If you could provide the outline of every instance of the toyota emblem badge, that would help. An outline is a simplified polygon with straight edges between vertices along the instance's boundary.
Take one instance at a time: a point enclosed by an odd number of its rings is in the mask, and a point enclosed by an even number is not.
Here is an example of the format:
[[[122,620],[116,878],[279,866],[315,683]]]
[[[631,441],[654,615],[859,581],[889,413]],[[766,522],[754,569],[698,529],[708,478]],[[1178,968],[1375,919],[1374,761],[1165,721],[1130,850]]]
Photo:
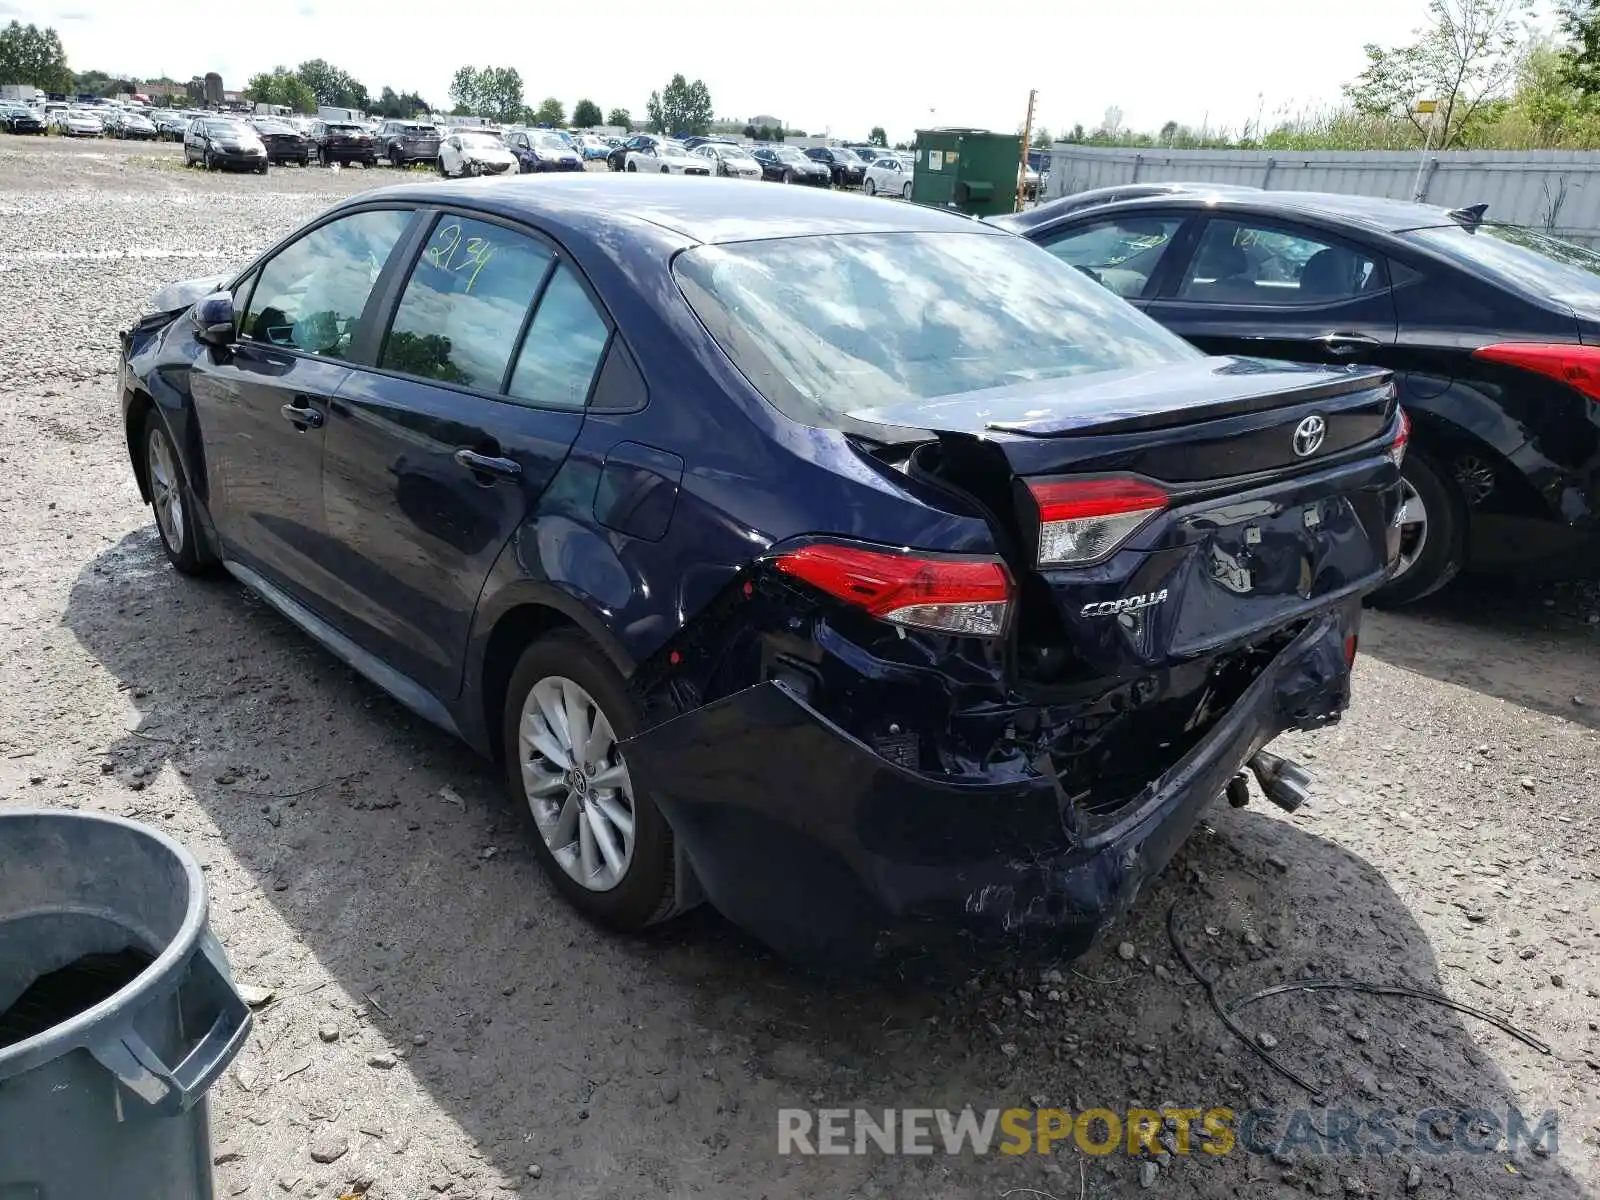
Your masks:
[[[1315,453],[1322,446],[1326,433],[1326,421],[1321,415],[1314,414],[1303,419],[1295,429],[1292,443],[1295,454],[1300,457],[1306,457]]]

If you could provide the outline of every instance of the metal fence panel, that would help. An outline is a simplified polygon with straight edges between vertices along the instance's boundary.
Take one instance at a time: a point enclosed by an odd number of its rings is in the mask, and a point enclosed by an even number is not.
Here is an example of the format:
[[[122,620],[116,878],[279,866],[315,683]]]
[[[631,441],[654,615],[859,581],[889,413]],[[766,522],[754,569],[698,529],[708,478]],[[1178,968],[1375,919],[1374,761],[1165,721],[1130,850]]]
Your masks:
[[[1492,219],[1535,227],[1591,246],[1600,245],[1600,152],[1567,151],[1410,153],[1397,152],[1181,150],[1102,148],[1059,142],[1052,147],[1048,196],[1052,198],[1092,188],[1133,182],[1170,181],[1246,184],[1277,190],[1322,191],[1410,199],[1420,174],[1421,199],[1449,208],[1487,202]]]

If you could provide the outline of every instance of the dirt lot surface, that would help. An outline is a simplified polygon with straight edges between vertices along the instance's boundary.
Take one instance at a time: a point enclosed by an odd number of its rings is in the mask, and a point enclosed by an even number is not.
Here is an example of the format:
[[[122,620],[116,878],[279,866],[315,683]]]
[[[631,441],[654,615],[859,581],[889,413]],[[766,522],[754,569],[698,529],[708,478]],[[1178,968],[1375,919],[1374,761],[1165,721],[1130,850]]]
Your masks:
[[[787,967],[704,910],[638,941],[600,935],[569,913],[538,870],[493,771],[359,679],[234,583],[184,580],[167,567],[128,467],[113,389],[115,337],[159,285],[237,264],[336,198],[392,179],[388,169],[219,177],[180,169],[175,148],[0,139],[0,793],[0,806],[64,806],[141,818],[182,839],[208,868],[212,921],[242,982],[272,990],[247,1049],[212,1094],[219,1196],[253,1196],[867,1197],[1291,1196],[1574,1197],[1600,1195],[1600,631],[1593,592],[1495,593],[1463,589],[1422,610],[1368,617],[1351,714],[1336,729],[1283,742],[1320,776],[1313,803],[1300,813],[1219,806],[1129,917],[1077,963],[1007,961],[936,983],[819,979]],[[1303,1135],[1276,1154],[1088,1155],[1063,1142],[1053,1156],[777,1156],[779,1107],[1222,1106],[1279,1110],[1255,1135],[1270,1148],[1312,1098],[1262,1063],[1222,1025],[1168,941],[1167,910],[1176,902],[1176,931],[1227,999],[1296,977],[1339,977],[1435,989],[1508,1020],[1549,1045],[1545,1055],[1478,1018],[1413,1000],[1346,991],[1280,994],[1240,1012],[1246,1030],[1339,1107],[1400,1112],[1398,1149],[1390,1156],[1315,1155]],[[1482,1152],[1429,1153],[1411,1144],[1416,1115],[1439,1105],[1504,1111],[1559,1114],[1559,1151],[1510,1150],[1478,1116],[1443,1134],[1476,1140]]]

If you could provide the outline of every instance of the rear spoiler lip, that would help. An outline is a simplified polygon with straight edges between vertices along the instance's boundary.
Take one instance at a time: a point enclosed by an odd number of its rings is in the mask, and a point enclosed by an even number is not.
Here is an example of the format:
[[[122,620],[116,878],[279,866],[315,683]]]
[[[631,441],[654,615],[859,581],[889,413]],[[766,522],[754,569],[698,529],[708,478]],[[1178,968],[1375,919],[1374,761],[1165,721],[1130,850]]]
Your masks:
[[[1213,358],[1193,364],[1170,381],[1171,391],[1183,386],[1215,396],[1143,411],[1125,406],[1129,399],[1165,395],[1160,371],[1140,371],[1137,385],[1104,376],[1083,376],[1042,385],[1028,385],[850,411],[846,416],[850,428],[895,442],[914,429],[981,437],[995,434],[1035,440],[1076,435],[1097,435],[1164,428],[1383,389],[1392,382],[1392,372],[1384,369],[1315,364],[1271,363],[1259,359]],[[1075,410],[1046,411],[1058,397],[1049,393],[1079,391]],[[1009,408],[1027,413],[1014,419],[992,410]],[[1097,405],[1093,392],[1103,394]]]
[[[1381,392],[1392,384],[1392,372],[1376,369],[1368,375],[1354,375],[1333,381],[1281,389],[1249,396],[1226,398],[1181,409],[1170,409],[1154,413],[1142,413],[1081,423],[1068,428],[1043,429],[1020,422],[993,422],[986,425],[989,430],[1032,438],[1048,438],[1079,435],[1100,435],[1158,429],[1324,400],[1335,400],[1363,392]]]

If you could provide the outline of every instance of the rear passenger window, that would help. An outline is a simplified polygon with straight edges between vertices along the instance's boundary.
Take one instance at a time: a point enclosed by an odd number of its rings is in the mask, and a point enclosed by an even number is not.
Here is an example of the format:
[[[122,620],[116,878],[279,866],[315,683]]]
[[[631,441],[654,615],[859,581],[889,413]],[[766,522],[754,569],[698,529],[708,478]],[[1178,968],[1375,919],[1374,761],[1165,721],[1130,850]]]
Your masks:
[[[1385,288],[1387,284],[1379,264],[1373,257],[1302,234],[1271,227],[1254,227],[1240,222],[1214,219],[1208,222],[1179,292],[1179,297],[1201,303],[1261,305],[1289,305],[1334,303]]]
[[[388,257],[412,217],[411,211],[386,210],[356,213],[324,224],[287,246],[263,266],[240,331],[248,339],[334,358],[346,358],[370,293]]]
[[[583,408],[595,371],[604,351],[608,335],[607,325],[579,282],[566,265],[560,265],[553,276],[530,325],[508,390],[512,397],[540,407]]]
[[[398,306],[380,356],[380,367],[424,378],[487,391],[499,391],[521,326],[554,255],[534,239],[493,224],[451,216],[442,218],[414,266]]]

